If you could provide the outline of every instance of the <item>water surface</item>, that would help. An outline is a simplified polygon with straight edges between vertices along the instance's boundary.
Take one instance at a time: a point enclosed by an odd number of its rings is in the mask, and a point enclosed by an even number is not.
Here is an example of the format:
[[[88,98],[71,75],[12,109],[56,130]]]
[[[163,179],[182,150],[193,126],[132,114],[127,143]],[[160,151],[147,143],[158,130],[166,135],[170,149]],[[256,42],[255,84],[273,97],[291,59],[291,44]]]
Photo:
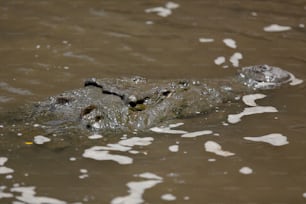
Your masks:
[[[4,113],[24,104],[42,100],[49,96],[71,89],[80,88],[87,77],[116,77],[137,75],[157,79],[197,78],[222,78],[234,75],[238,68],[255,64],[268,64],[281,67],[293,73],[301,79],[306,80],[306,29],[306,1],[294,0],[289,2],[273,0],[267,1],[208,1],[191,0],[168,3],[164,1],[98,1],[2,0],[0,6],[0,112]],[[182,130],[180,134],[158,133],[152,131],[122,134],[95,136],[95,140],[88,138],[91,134],[85,135],[73,133],[76,138],[83,138],[81,144],[69,144],[63,148],[49,148],[48,144],[37,145],[33,143],[37,135],[47,136],[41,131],[9,133],[5,130],[15,128],[6,124],[5,118],[0,123],[0,135],[2,144],[0,151],[0,203],[13,203],[17,201],[27,203],[235,203],[306,203],[306,156],[305,151],[306,139],[305,84],[266,92],[266,97],[257,101],[257,105],[274,107],[278,111],[241,117],[241,122],[232,124],[227,121],[228,114],[240,114],[247,106],[243,102],[227,105],[202,116],[170,122],[180,125],[171,130]],[[115,143],[117,149],[110,150],[109,154],[120,156],[114,161],[96,160],[83,155],[94,146],[108,148]],[[245,138],[266,136],[271,134],[287,141],[278,146],[262,141],[252,141]],[[191,137],[182,137],[183,133],[210,130],[209,134]],[[208,149],[220,145],[224,153],[217,153]]]

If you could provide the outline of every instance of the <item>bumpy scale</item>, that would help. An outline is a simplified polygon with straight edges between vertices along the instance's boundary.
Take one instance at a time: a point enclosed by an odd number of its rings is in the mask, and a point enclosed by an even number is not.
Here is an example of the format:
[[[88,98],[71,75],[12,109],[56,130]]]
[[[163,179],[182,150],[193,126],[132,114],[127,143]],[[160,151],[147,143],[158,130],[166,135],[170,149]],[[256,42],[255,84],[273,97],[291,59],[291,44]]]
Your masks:
[[[206,111],[223,103],[229,101],[234,101],[237,96],[263,89],[272,89],[292,81],[293,74],[279,68],[266,65],[258,65],[242,68],[239,73],[238,76],[221,80],[203,80],[199,81],[195,80],[149,80],[141,77],[137,77],[116,79],[87,79],[83,88],[76,90],[65,92],[59,95],[51,97],[46,101],[41,102],[37,105],[31,117],[44,123],[49,125],[66,124],[81,124],[82,127],[92,130],[121,130],[125,131],[134,130],[142,130],[147,129],[166,120],[187,117]]]

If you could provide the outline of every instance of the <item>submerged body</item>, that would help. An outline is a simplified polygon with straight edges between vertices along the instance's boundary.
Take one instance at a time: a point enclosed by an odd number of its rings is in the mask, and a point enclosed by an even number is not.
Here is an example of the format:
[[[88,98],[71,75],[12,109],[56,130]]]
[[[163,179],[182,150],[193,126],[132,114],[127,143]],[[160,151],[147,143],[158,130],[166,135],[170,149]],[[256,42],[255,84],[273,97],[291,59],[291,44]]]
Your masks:
[[[246,67],[241,70],[238,76],[221,80],[204,80],[200,81],[196,80],[148,80],[141,77],[137,77],[117,79],[90,79],[86,81],[83,88],[65,92],[59,95],[51,97],[47,100],[36,104],[30,118],[38,123],[50,126],[57,127],[71,125],[96,131],[103,130],[120,130],[125,131],[144,130],[161,123],[167,120],[186,117],[205,112],[228,101],[234,101],[237,97],[258,89],[271,89],[292,81],[293,74],[279,68],[266,65],[258,65],[256,66]]]

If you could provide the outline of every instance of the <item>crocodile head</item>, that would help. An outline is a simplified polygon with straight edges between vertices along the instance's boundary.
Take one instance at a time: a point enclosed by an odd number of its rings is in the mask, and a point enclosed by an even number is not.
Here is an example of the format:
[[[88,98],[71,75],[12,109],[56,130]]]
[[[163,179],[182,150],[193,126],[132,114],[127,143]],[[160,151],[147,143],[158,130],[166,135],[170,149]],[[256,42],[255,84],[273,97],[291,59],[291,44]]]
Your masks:
[[[278,87],[283,84],[285,84],[291,82],[294,76],[290,73],[278,67],[271,66],[267,65],[256,65],[254,66],[244,67],[240,72],[240,77],[244,82],[244,84],[254,89],[272,89]]]

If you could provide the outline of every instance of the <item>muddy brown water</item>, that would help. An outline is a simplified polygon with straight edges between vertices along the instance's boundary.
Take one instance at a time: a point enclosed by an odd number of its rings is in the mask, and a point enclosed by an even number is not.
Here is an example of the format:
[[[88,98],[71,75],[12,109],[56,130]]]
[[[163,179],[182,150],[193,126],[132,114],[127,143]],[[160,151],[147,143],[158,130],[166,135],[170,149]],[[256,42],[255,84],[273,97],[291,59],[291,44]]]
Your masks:
[[[242,53],[238,67],[256,64],[268,64],[281,67],[293,73],[300,79],[306,80],[306,2],[301,0],[283,1],[238,1],[202,1],[198,0],[174,1],[179,7],[170,9],[171,14],[164,18],[155,12],[147,13],[146,9],[166,6],[167,1],[87,1],[15,0],[7,1],[1,0],[0,5],[0,107],[1,114],[27,103],[38,101],[63,91],[81,87],[84,80],[89,77],[115,77],[138,75],[150,78],[172,79],[177,78],[222,78],[234,75],[237,69],[229,58],[235,53]],[[58,150],[50,149],[45,145],[25,144],[24,135],[9,135],[2,126],[7,121],[0,121],[0,142],[9,144],[7,149],[1,144],[0,155],[0,203],[58,203],[225,203],[306,203],[306,139],[305,84],[266,92],[267,97],[258,101],[259,105],[276,107],[278,112],[245,116],[238,124],[227,124],[227,115],[241,112],[247,106],[240,102],[198,117],[172,121],[185,124],[175,129],[190,131],[211,130],[213,134],[184,139],[180,134],[147,132],[129,133],[124,137],[150,138],[151,144],[134,146],[131,152],[110,151],[110,153],[132,159],[131,164],[120,164],[114,161],[100,161],[82,156],[88,147],[81,144]],[[243,137],[257,137],[277,133],[287,137],[288,145],[274,146],[268,143],[247,141]],[[232,152],[233,156],[225,157],[206,151],[203,145],[209,141],[219,143],[224,150]],[[124,140],[122,134],[105,135],[102,139],[92,140],[97,147]],[[283,25],[278,32],[268,32],[263,29],[273,24]],[[229,38],[236,42],[237,48],[230,48],[222,41]],[[218,66],[214,60],[221,56],[225,56],[225,62]],[[29,132],[27,136],[34,137],[45,132]],[[247,166],[251,172],[244,174],[240,170]],[[202,42],[207,38],[215,40],[212,42]],[[75,137],[88,136],[75,134]]]

